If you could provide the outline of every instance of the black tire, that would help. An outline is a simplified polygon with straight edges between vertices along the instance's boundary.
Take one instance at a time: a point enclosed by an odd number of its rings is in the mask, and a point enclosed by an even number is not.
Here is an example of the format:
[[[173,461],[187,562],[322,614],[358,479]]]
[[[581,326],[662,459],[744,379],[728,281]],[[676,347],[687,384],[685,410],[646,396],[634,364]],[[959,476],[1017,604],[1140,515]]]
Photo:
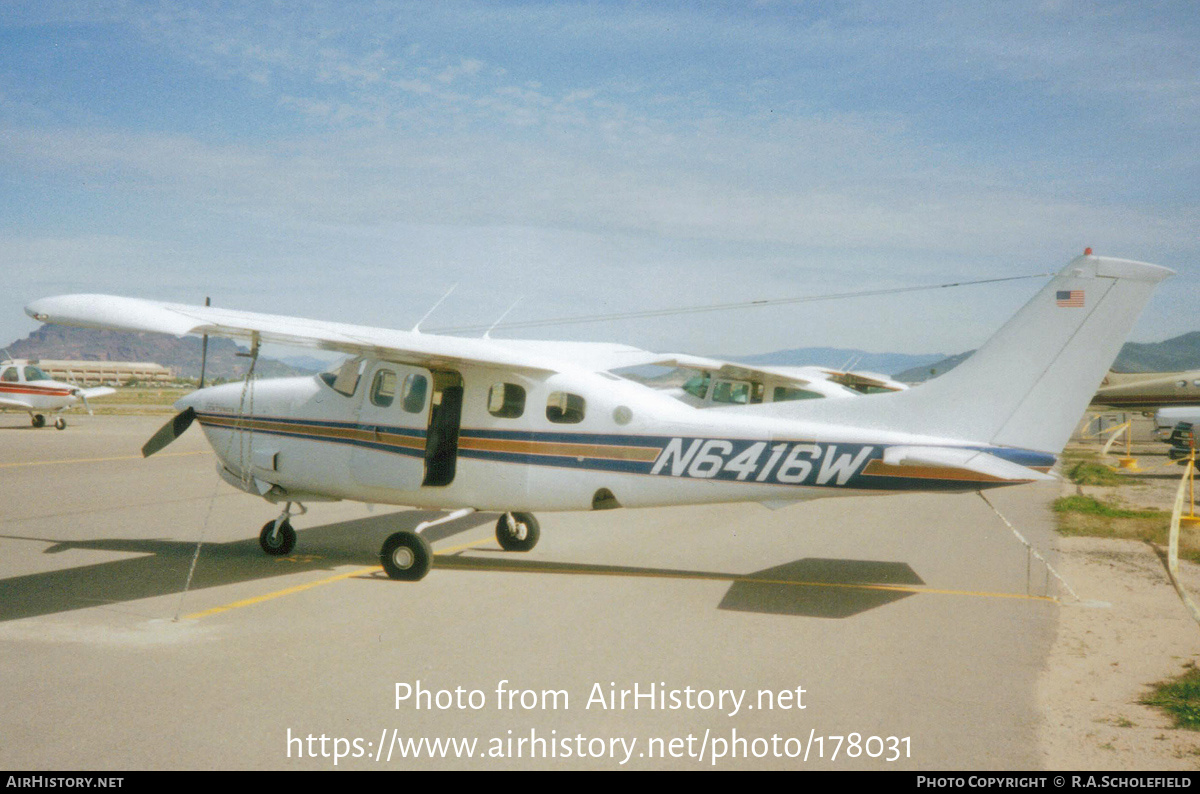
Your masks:
[[[280,524],[278,534],[273,532],[275,522],[273,520],[266,523],[263,527],[259,537],[260,545],[264,553],[271,556],[287,556],[293,549],[296,542],[296,533],[287,519]]]
[[[511,530],[508,523],[508,514],[501,515],[496,526],[496,540],[505,551],[515,551],[524,552],[532,550],[536,545],[540,537],[540,527],[535,517],[528,513],[512,513],[513,520],[517,524],[516,531]]]
[[[35,414],[32,418],[32,426],[35,428],[40,428],[45,426],[46,422],[45,416],[41,414]]]
[[[56,429],[61,430],[65,429],[66,425],[65,419],[59,416],[56,420],[54,425]]]
[[[431,568],[432,550],[425,538],[413,532],[402,531],[393,534],[387,538],[381,549],[380,560],[385,571],[391,579],[406,581],[418,581],[424,578]]]

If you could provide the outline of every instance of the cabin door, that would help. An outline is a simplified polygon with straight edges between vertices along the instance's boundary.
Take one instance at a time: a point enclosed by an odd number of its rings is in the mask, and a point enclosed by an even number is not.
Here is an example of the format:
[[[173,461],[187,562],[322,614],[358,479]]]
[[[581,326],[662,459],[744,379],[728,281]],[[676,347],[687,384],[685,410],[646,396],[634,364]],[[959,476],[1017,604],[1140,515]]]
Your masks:
[[[452,371],[434,371],[433,375],[433,391],[424,450],[425,471],[422,486],[448,486],[455,478],[464,391],[461,375]]]
[[[436,377],[429,370],[385,361],[371,363],[364,374],[365,388],[361,387],[362,395],[358,413],[354,449],[351,455],[351,474],[359,485],[405,491],[416,491],[422,483],[425,464],[426,432],[430,410],[430,392]]]

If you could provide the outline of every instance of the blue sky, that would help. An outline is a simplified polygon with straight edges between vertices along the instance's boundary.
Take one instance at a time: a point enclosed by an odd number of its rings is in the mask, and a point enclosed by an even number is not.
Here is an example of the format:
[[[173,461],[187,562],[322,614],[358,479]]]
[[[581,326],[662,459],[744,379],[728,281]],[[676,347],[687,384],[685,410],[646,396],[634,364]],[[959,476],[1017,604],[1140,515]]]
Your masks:
[[[1194,3],[599,3],[9,2],[0,5],[0,258],[8,275],[0,308],[0,342],[22,337],[36,326],[21,307],[38,296],[87,291],[196,302],[392,327],[410,327],[454,283],[459,288],[422,327],[489,323],[520,298],[511,321],[1032,274],[1057,269],[1083,250],[1155,262],[1180,271],[1155,299],[1132,338],[1151,342],[1197,329],[1200,234],[1200,11]],[[653,349],[731,355],[815,345],[899,352],[957,352],[980,344],[1042,283],[1027,282],[720,314],[541,329],[531,336],[622,341]]]

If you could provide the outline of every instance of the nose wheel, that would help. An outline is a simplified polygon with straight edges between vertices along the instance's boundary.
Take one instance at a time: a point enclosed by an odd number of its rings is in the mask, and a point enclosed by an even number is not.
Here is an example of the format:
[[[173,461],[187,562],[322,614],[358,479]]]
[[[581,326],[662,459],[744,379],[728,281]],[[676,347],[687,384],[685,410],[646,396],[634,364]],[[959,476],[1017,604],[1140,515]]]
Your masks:
[[[55,420],[55,428],[59,430],[63,430],[66,426],[65,418],[60,417]]]
[[[267,522],[262,528],[259,538],[260,545],[265,554],[272,556],[285,556],[291,553],[296,544],[297,536],[290,522],[290,515],[303,515],[307,513],[307,508],[301,503],[287,502],[281,514],[274,520]],[[297,509],[294,513],[292,509],[294,503]]]
[[[285,519],[278,522],[274,520],[267,522],[263,527],[259,537],[260,546],[265,553],[271,556],[287,556],[295,546],[297,536],[289,521]]]
[[[528,513],[510,513],[501,516],[497,522],[496,529],[496,540],[505,551],[528,551],[534,548],[540,538],[540,527],[534,516]]]

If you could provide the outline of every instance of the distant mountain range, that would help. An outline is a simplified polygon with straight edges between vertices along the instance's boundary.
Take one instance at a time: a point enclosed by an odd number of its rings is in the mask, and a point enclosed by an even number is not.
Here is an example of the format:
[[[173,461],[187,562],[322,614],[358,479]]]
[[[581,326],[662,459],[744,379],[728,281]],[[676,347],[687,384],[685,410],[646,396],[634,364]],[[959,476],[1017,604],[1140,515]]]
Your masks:
[[[28,336],[7,346],[7,353],[14,358],[60,359],[90,361],[128,361],[157,363],[170,369],[178,377],[199,378],[203,339],[196,337],[177,338],[169,335],[76,328],[56,325],[43,325]],[[225,338],[209,338],[205,379],[226,379],[243,377],[249,365],[249,358],[237,355],[248,353],[249,349]],[[302,369],[260,355],[255,371],[265,377],[277,377],[302,374],[317,370]]]
[[[1192,332],[1157,343],[1125,343],[1111,369],[1121,373],[1169,372],[1200,369],[1200,332]],[[942,359],[928,366],[920,366],[897,373],[894,377],[902,382],[917,383],[947,372],[969,357],[974,351],[967,352]]]

